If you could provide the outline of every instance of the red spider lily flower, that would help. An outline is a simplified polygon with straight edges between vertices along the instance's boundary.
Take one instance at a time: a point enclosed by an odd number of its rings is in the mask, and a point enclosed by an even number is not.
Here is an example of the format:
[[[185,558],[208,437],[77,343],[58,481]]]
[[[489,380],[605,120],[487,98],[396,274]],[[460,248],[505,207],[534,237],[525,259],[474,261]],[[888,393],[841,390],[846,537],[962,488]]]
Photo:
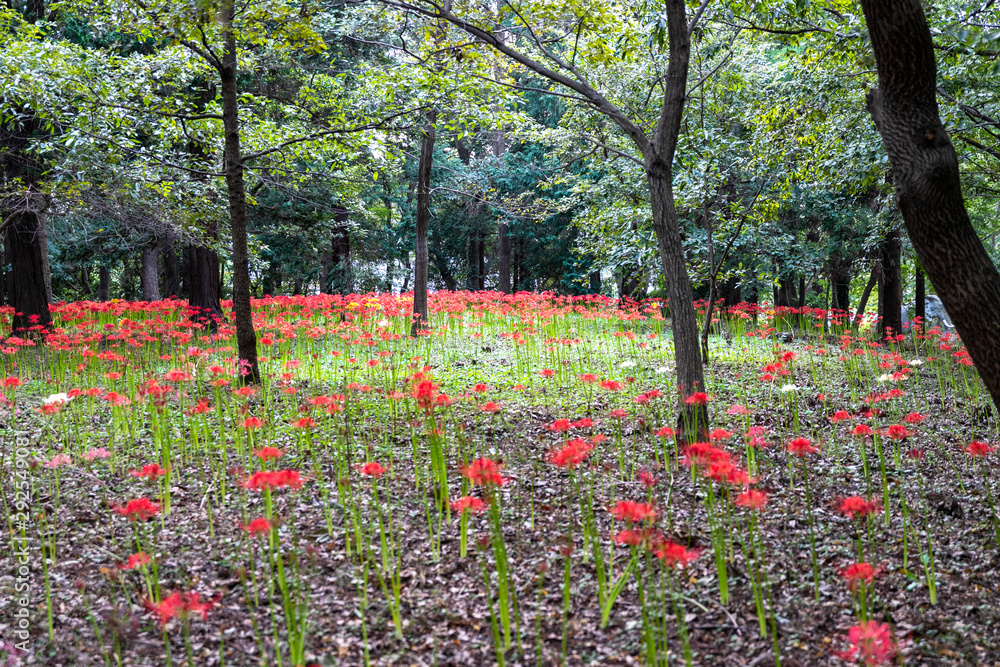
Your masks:
[[[249,523],[240,527],[253,537],[264,535],[269,533],[273,525],[264,517],[259,517],[254,519]]]
[[[552,452],[549,457],[550,462],[558,467],[571,470],[578,466],[588,457],[594,446],[580,438],[574,438],[566,443],[561,449]]]
[[[312,418],[308,417],[302,417],[292,422],[292,427],[299,429],[305,429],[312,428],[316,426],[316,422]]]
[[[739,415],[744,416],[750,414],[750,412],[744,405],[738,404],[734,404],[726,410],[726,415]]]
[[[477,383],[472,390],[476,393],[485,393],[488,389],[487,385],[482,383]]]
[[[839,512],[851,519],[861,518],[873,514],[878,514],[882,509],[876,501],[870,501],[858,496],[851,496],[841,500],[837,508]]]
[[[668,426],[664,426],[655,432],[655,435],[662,438],[670,438],[674,437],[675,433],[674,429]]]
[[[72,459],[70,456],[63,454],[54,455],[48,462],[44,463],[44,467],[54,469],[61,467],[63,465],[72,463]]]
[[[129,556],[127,563],[120,563],[116,566],[121,570],[133,570],[151,563],[151,558],[145,551],[141,551]]]
[[[161,476],[165,475],[169,472],[169,468],[163,468],[158,463],[154,463],[143,466],[140,470],[133,470],[129,473],[132,477],[141,478],[147,478],[151,481],[154,481]]]
[[[481,412],[491,413],[496,413],[500,411],[501,407],[497,402],[490,401],[478,407]]]
[[[64,403],[51,403],[39,406],[38,410],[41,414],[46,415],[52,415],[56,414],[62,410]]]
[[[709,443],[693,443],[684,449],[684,457],[682,460],[682,465],[700,467],[708,467],[715,463],[729,461],[730,455],[726,452],[713,446]]]
[[[964,451],[971,457],[983,457],[994,451],[997,448],[984,442],[974,441],[964,448]]]
[[[600,382],[601,387],[610,391],[618,391],[623,388],[623,384],[617,381],[613,380],[605,380]]]
[[[161,626],[165,626],[171,619],[178,617],[185,621],[190,614],[200,614],[203,620],[207,620],[207,613],[220,598],[214,598],[210,600],[202,601],[199,593],[195,592],[187,593],[174,592],[157,604],[147,599],[143,599],[143,604],[145,608],[159,615]]]
[[[624,545],[634,547],[651,544],[658,535],[656,531],[651,528],[641,529],[642,530],[629,529],[625,529],[616,533],[613,539],[615,544]]]
[[[609,417],[618,419],[627,417],[629,413],[623,409],[615,409],[610,412]]]
[[[126,517],[131,521],[141,520],[145,521],[151,518],[160,511],[160,505],[152,502],[146,498],[139,498],[127,502],[125,506],[119,506],[114,508],[114,512],[122,516]]]
[[[755,482],[756,480],[750,477],[746,471],[734,466],[726,475],[723,481],[727,484],[733,487],[746,487]]]
[[[718,482],[725,482],[736,469],[735,465],[727,458],[713,461],[709,464],[707,472],[708,477]]]
[[[736,506],[741,506],[760,511],[764,508],[768,499],[768,494],[764,492],[754,489],[749,489],[736,497],[735,502]]]
[[[590,428],[593,426],[593,422],[589,417],[585,417],[573,422],[572,422],[571,426],[575,428]]]
[[[637,475],[637,479],[648,489],[652,488],[657,482],[656,477],[651,473],[647,471],[640,471]]]
[[[297,490],[301,488],[305,480],[302,479],[298,471],[294,470],[282,470],[278,471],[262,471],[254,473],[243,482],[244,489],[253,490],[275,489],[287,487]]]
[[[792,360],[796,357],[796,353],[792,351],[786,351],[780,357],[782,362],[787,362]]]
[[[18,377],[6,377],[2,382],[4,388],[15,389],[24,385],[26,383]]]
[[[888,624],[874,621],[863,621],[858,625],[850,628],[848,634],[848,641],[852,646],[845,651],[835,653],[839,657],[847,661],[854,662],[870,667],[874,667],[890,663],[896,654],[896,645]]]
[[[446,394],[441,393],[437,395],[434,402],[436,406],[446,407],[452,405],[452,399]]]
[[[849,419],[850,415],[847,411],[843,410],[839,410],[829,417],[830,423],[837,423]]]
[[[870,435],[873,433],[871,427],[865,424],[857,424],[852,431],[852,435],[859,437]]]
[[[654,555],[662,561],[667,567],[674,568],[678,566],[685,569],[689,563],[697,559],[701,554],[700,550],[689,549],[684,546],[668,540],[662,540],[653,550]]]
[[[540,371],[539,374],[543,377],[549,378],[555,375],[555,371],[547,368]]]
[[[687,405],[706,405],[709,400],[707,393],[703,392],[696,392],[685,398],[684,402]]]
[[[917,448],[915,448],[908,451],[907,454],[908,457],[914,460],[920,460],[924,458],[925,454],[924,450]]]
[[[496,462],[487,458],[481,458],[474,461],[462,470],[462,474],[474,484],[484,486],[501,486],[509,480],[500,474],[500,465]]]
[[[732,433],[723,428],[715,428],[710,434],[710,439],[714,442],[722,441],[727,440],[732,437]]]
[[[242,397],[248,397],[253,396],[257,393],[257,389],[253,387],[248,386],[244,386],[235,390],[235,395]]]
[[[388,468],[383,467],[377,462],[369,462],[356,467],[360,474],[378,479],[388,471]]]
[[[91,462],[97,459],[103,459],[110,458],[111,452],[104,448],[91,448],[81,456],[84,460]]]
[[[904,419],[905,422],[913,424],[917,424],[921,422],[925,419],[925,416],[919,413],[909,413]]]
[[[885,428],[884,435],[894,440],[900,440],[911,435],[903,425],[895,424]]]
[[[579,376],[579,381],[586,383],[597,383],[598,379],[596,375],[587,373],[588,374],[583,374]]]
[[[568,431],[571,427],[570,420],[566,419],[556,419],[553,424],[546,427],[548,430],[558,432],[564,432]]]
[[[208,412],[212,410],[212,407],[208,399],[202,398],[197,401],[196,405],[192,408],[191,413],[194,414],[203,414]]]
[[[788,446],[789,452],[797,456],[802,457],[808,454],[819,452],[818,448],[814,447],[809,439],[803,437],[799,437],[791,441]]]
[[[485,502],[479,498],[471,496],[464,496],[450,503],[450,506],[453,511],[460,513],[471,512],[477,514],[483,513],[487,506]]]
[[[260,429],[263,425],[263,421],[259,418],[255,416],[251,416],[246,419],[242,422],[242,427],[250,431]]]
[[[621,521],[626,521],[632,523],[655,520],[657,512],[650,504],[632,501],[620,501],[612,508],[611,512],[615,519]]]
[[[852,564],[841,571],[840,574],[844,578],[849,590],[856,591],[861,583],[869,584],[873,583],[875,577],[882,570],[874,568],[868,563],[859,562]]]
[[[276,460],[284,455],[283,451],[275,447],[270,446],[266,446],[253,452],[254,456],[265,462],[274,459]]]

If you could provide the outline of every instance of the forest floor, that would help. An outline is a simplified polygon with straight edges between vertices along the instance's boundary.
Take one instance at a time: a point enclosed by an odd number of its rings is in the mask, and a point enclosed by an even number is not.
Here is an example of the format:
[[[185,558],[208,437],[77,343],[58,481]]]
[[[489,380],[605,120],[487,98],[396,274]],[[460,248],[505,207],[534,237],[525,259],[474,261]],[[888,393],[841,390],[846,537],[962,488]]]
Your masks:
[[[661,321],[585,321],[566,311],[539,325],[470,310],[451,315],[451,332],[417,340],[395,338],[375,314],[311,337],[274,326],[264,385],[253,394],[210,383],[218,340],[198,336],[178,347],[165,340],[132,349],[114,342],[93,349],[119,352],[127,361],[97,360],[78,349],[24,348],[6,357],[6,375],[26,380],[0,409],[0,483],[11,541],[0,553],[0,647],[2,665],[318,664],[323,665],[601,665],[684,664],[686,636],[692,665],[772,666],[805,666],[855,663],[847,633],[864,615],[885,632],[870,643],[869,664],[1000,665],[1000,537],[994,512],[1000,451],[965,450],[974,441],[997,442],[995,414],[955,341],[910,338],[892,350],[826,335],[784,344],[765,336],[713,336],[706,397],[718,448],[768,496],[759,512],[733,503],[747,484],[714,481],[659,430],[677,423],[671,344]],[[640,545],[616,544],[613,536],[629,526],[612,512],[625,500],[650,503],[657,515],[630,526],[699,553],[686,568],[674,567]],[[468,494],[491,508],[468,516],[467,556],[460,556],[463,520],[441,503],[443,478],[450,502]],[[256,490],[247,480],[258,470],[300,470],[303,487]],[[30,464],[31,504],[22,534],[14,490],[24,449]],[[477,486],[462,471],[476,457],[498,461],[504,484]],[[837,510],[844,497],[871,498],[882,511],[855,521]],[[876,571],[871,585],[852,592],[843,575],[859,556]],[[115,510],[143,496],[160,506],[150,520],[131,522]],[[583,462],[573,470],[555,464],[552,456],[573,437]],[[39,410],[48,394],[101,386],[47,412]],[[168,607],[172,591],[199,593],[210,609]],[[154,481],[129,474],[155,462],[170,472]],[[820,449],[799,459],[787,449],[796,436]],[[434,409],[420,408],[420,381],[433,380]],[[621,589],[602,628],[602,605],[621,576]],[[257,516],[271,519],[264,535],[254,536],[245,528]],[[150,564],[122,570],[130,555],[142,551]],[[252,452],[277,447],[282,458],[264,462]],[[27,613],[30,641],[17,636],[21,613]],[[364,462],[378,462],[388,472],[365,476]],[[880,439],[851,434],[859,424],[869,425]],[[17,570],[20,545],[27,544],[27,570]],[[723,605],[719,569],[724,567],[728,599]],[[891,439],[891,425],[903,425],[906,437]],[[30,584],[26,605],[18,582]]]

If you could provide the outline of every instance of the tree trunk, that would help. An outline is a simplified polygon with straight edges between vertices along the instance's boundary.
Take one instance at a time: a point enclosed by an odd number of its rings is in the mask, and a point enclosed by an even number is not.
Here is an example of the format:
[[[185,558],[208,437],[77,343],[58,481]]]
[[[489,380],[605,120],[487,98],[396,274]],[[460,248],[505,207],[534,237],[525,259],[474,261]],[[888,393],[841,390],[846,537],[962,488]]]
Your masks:
[[[178,258],[174,244],[174,241],[168,239],[164,243],[162,250],[163,268],[163,277],[164,295],[168,298],[179,298],[181,295],[181,284]]]
[[[592,294],[599,294],[602,289],[601,271],[592,271],[589,275],[589,289]]]
[[[192,320],[200,322],[214,331],[223,318],[219,296],[219,262],[217,254],[212,249],[193,246],[189,249],[187,271],[190,295],[189,302]],[[215,234],[214,224],[209,230],[210,236],[214,238]]]
[[[42,268],[42,274],[48,303],[56,303],[52,289],[52,282],[51,269],[49,261],[49,246],[47,238],[47,223],[44,212],[38,213],[38,239],[41,256]]]
[[[149,302],[160,300],[158,263],[159,259],[159,249],[157,245],[150,244],[143,248],[141,252],[141,272],[140,277],[142,296],[143,300]]]
[[[6,234],[9,256],[11,260],[11,275],[9,301],[14,310],[12,326],[12,334],[22,336],[33,327],[41,327],[37,331],[50,329],[52,323],[43,274],[42,252],[39,235],[40,220],[36,212],[28,210],[13,213]]]
[[[123,267],[121,281],[121,285],[123,298],[127,301],[132,301],[136,300],[135,285],[135,279],[133,262],[131,257],[126,257],[122,262]]]
[[[331,248],[332,252],[330,270],[331,293],[346,295],[354,292],[351,254],[350,233],[348,224],[349,220],[349,210],[342,208],[337,208],[336,217],[338,224],[333,233]]]
[[[872,291],[877,283],[880,269],[877,261],[873,267],[871,275],[862,294],[854,320],[855,325],[859,325],[863,317]]]
[[[430,212],[430,180],[436,131],[435,124],[437,115],[435,111],[430,111],[424,126],[418,168],[417,193],[416,230],[414,272],[413,320],[411,335],[416,336],[418,331],[428,322],[428,235]]]
[[[921,328],[925,328],[926,312],[926,295],[925,276],[922,269],[918,265],[915,269],[916,276],[915,293],[915,319],[919,318]]]
[[[889,155],[895,180],[898,204],[917,257],[953,322],[996,406],[1000,407],[1000,274],[977,236],[964,205],[957,156],[939,117],[936,96],[936,67],[933,42],[920,0],[862,0],[879,76],[879,87],[868,94],[868,106]]]
[[[98,301],[102,302],[106,302],[110,300],[110,271],[106,266],[102,265],[99,269]]]
[[[901,315],[902,301],[902,290],[900,261],[901,249],[900,231],[895,229],[887,233],[879,250],[881,269],[879,276],[879,297],[881,309],[878,330],[879,338],[883,339],[888,335],[894,336],[900,334],[902,329],[902,319]]]
[[[498,224],[498,291],[505,293],[511,293],[511,274],[510,269],[511,259],[510,255],[511,251],[509,235],[509,229],[506,221],[501,220]]]
[[[252,318],[247,237],[246,199],[240,139],[237,81],[237,53],[235,35],[232,24],[234,17],[234,0],[224,0],[222,12],[224,27],[225,50],[219,70],[225,142],[224,146],[226,181],[231,222],[233,271],[232,280],[232,297],[240,370],[244,383],[257,384],[260,380],[257,356],[257,341]]]

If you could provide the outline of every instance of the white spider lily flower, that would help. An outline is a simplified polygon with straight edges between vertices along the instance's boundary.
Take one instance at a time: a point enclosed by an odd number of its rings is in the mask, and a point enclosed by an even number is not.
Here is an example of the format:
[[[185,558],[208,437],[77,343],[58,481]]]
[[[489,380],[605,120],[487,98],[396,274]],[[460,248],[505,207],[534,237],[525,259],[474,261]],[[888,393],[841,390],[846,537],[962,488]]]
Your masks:
[[[799,389],[795,384],[786,384],[781,387],[780,390],[783,393],[790,393],[795,392]]]
[[[877,381],[881,383],[889,382],[893,379],[891,374],[884,374],[877,377]]]
[[[65,404],[72,400],[67,393],[57,393],[49,396],[42,401],[44,405]]]
[[[625,361],[620,364],[620,368],[632,368],[636,366],[637,365],[635,361],[629,360],[630,361]]]
[[[915,359],[909,362],[910,367],[911,366],[922,366],[924,363],[924,361],[920,359]]]

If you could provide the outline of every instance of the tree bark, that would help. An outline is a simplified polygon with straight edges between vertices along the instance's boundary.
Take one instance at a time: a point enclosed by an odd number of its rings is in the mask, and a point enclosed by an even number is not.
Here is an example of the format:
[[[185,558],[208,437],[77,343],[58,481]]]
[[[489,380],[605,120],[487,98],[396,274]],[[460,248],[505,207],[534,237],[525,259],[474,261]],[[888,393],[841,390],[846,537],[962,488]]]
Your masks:
[[[411,330],[411,335],[416,336],[418,331],[425,326],[428,320],[428,235],[430,212],[430,183],[434,144],[436,135],[436,111],[430,111],[427,116],[422,134],[421,149],[418,166],[416,228],[414,272],[414,288],[413,307],[414,319]]]
[[[871,275],[862,294],[854,320],[855,325],[859,325],[863,317],[872,291],[877,283],[880,269],[877,261],[873,267]]]
[[[917,266],[915,269],[916,276],[915,285],[915,319],[920,317],[919,321],[922,328],[925,327],[926,313],[926,294],[925,275],[921,267]]]
[[[589,275],[589,289],[592,294],[597,294],[601,293],[602,287],[601,271],[592,271]]]
[[[509,235],[509,229],[506,221],[500,220],[498,224],[498,291],[505,293],[511,293],[511,249]]]
[[[338,224],[333,233],[331,245],[331,257],[329,274],[330,284],[330,292],[345,295],[354,292],[351,254],[350,233],[348,224],[349,218],[349,210],[339,207],[336,211],[336,217]]]
[[[936,66],[933,42],[920,0],[861,0],[876,60],[879,86],[868,94],[868,108],[882,137],[893,170],[898,204],[917,257],[953,322],[996,406],[1000,407],[1000,274],[977,236],[964,205],[957,156],[939,117],[936,96]]]
[[[159,259],[159,247],[153,243],[143,248],[141,252],[141,271],[140,278],[142,295],[142,299],[148,302],[160,300],[158,263]]]
[[[14,310],[12,334],[22,336],[30,330],[41,331],[50,329],[52,323],[43,275],[42,251],[39,239],[39,231],[40,223],[38,214],[30,210],[14,212],[7,229],[7,239],[9,255],[12,262],[9,301]]]
[[[204,247],[192,246],[189,250],[187,266],[188,272],[190,318],[216,331],[223,318],[219,296],[219,260],[215,251]],[[210,237],[215,237],[215,228],[213,224],[209,230]]]
[[[241,375],[245,384],[259,384],[260,378],[257,356],[257,341],[252,318],[247,237],[246,198],[240,139],[237,79],[237,52],[233,22],[235,14],[234,0],[224,0],[222,12],[224,27],[225,50],[219,68],[223,122],[225,138],[224,147],[226,181],[231,224],[233,269],[232,282],[233,310]]]
[[[110,300],[110,271],[106,266],[102,265],[99,269],[98,301],[102,302],[106,302]]]
[[[888,335],[899,335],[902,330],[901,310],[902,306],[902,289],[900,259],[901,253],[901,246],[900,233],[898,228],[887,233],[880,248],[879,299],[881,308],[878,329],[879,338],[883,339]]]
[[[168,298],[180,298],[182,292],[178,257],[173,240],[167,239],[162,247],[164,296]]]
[[[55,298],[52,289],[52,280],[51,269],[49,261],[49,246],[47,238],[47,223],[44,211],[38,213],[38,241],[41,255],[42,269],[42,274],[47,300],[50,304],[55,303]]]

